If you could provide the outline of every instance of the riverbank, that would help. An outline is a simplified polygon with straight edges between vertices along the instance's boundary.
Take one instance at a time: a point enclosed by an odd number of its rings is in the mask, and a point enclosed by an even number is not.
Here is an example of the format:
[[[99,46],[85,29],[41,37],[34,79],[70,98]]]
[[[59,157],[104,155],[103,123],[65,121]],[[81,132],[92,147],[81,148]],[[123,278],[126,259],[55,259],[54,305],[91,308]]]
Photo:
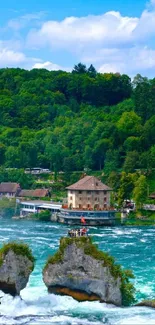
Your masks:
[[[127,217],[122,223],[123,225],[128,226],[155,226],[155,211],[152,211],[140,210],[136,212],[130,212],[130,213]]]

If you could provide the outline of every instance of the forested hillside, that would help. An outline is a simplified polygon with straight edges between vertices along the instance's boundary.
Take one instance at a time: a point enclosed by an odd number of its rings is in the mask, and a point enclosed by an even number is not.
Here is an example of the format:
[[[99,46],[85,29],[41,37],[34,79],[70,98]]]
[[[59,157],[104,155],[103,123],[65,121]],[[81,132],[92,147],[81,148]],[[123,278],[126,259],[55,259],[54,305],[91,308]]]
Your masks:
[[[155,167],[155,79],[149,80],[137,75],[132,83],[128,75],[112,74],[98,74],[92,65],[87,69],[83,64],[76,65],[71,73],[62,71],[49,71],[42,69],[35,69],[28,71],[21,69],[0,69],[0,165],[11,168],[42,167],[58,171],[62,170],[66,171],[81,170],[86,167],[95,170],[103,169],[107,172],[118,170],[130,172],[138,168],[150,168]]]

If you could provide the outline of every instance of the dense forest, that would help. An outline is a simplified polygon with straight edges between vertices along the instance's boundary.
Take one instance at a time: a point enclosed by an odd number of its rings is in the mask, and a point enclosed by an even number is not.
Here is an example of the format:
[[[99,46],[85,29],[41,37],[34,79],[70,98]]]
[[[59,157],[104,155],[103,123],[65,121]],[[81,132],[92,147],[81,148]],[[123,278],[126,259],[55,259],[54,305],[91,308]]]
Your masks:
[[[104,74],[98,73],[92,65],[87,69],[85,65],[81,64],[76,65],[71,73],[62,71],[50,71],[43,69],[35,69],[28,71],[21,69],[0,69],[0,165],[9,168],[15,168],[38,167],[49,168],[54,171],[76,171],[88,168],[95,170],[103,169],[107,173],[118,170],[132,173],[136,169],[152,169],[155,165],[155,78],[150,80],[138,74],[133,81],[126,75],[108,73]]]

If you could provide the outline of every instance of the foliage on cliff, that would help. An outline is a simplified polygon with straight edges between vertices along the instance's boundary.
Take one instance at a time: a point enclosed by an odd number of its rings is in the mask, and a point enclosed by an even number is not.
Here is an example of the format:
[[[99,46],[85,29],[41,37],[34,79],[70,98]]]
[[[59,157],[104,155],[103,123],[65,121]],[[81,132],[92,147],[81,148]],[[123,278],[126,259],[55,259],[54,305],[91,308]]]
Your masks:
[[[47,221],[45,222],[50,221],[51,216],[51,212],[48,210],[44,211],[39,212],[41,213],[35,213],[35,214],[33,213],[29,215],[29,218],[41,221]]]
[[[48,259],[46,264],[44,268],[44,271],[48,266],[50,264],[54,264],[61,263],[63,260],[64,252],[67,246],[73,244],[73,243],[77,245],[77,247],[82,248],[84,252],[84,254],[92,256],[94,259],[98,260],[103,261],[103,266],[109,268],[111,274],[115,279],[120,278],[121,280],[122,303],[125,306],[131,305],[135,302],[134,293],[135,293],[135,289],[132,283],[129,282],[130,278],[134,278],[132,271],[128,270],[123,270],[120,264],[115,264],[115,259],[107,253],[103,252],[98,249],[97,245],[93,244],[92,238],[90,237],[85,237],[71,238],[65,237],[67,238],[61,238],[60,243],[60,245],[58,250],[53,256]]]
[[[22,168],[39,166],[57,171],[61,170],[68,172],[75,170],[81,170],[85,167],[95,170],[104,168],[107,173],[123,168],[127,172],[131,172],[136,168],[152,168],[155,164],[155,98],[154,93],[155,79],[149,80],[140,76],[135,77],[133,84],[127,75],[107,73],[103,74],[97,73],[92,66],[88,69],[82,65],[77,65],[72,73],[61,71],[48,71],[44,69],[35,69],[28,71],[21,69],[0,69],[0,165],[11,168]]]
[[[4,259],[6,254],[7,254],[9,250],[11,250],[17,255],[21,255],[26,257],[33,263],[33,267],[32,271],[34,269],[35,261],[35,259],[33,255],[31,250],[27,244],[23,243],[14,242],[10,242],[8,243],[3,245],[1,249],[0,250],[0,265],[4,264],[3,263],[3,259]]]

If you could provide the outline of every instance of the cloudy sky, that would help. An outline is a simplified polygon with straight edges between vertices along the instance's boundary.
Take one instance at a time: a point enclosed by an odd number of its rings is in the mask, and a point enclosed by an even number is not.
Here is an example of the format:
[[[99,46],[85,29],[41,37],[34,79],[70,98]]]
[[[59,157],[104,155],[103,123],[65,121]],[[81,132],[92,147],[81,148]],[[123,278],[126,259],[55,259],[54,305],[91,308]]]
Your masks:
[[[87,66],[92,63],[99,72],[117,72],[129,74],[131,77],[138,73],[151,77],[155,76],[155,0],[145,1],[147,0],[38,0],[29,0],[25,1],[11,0],[4,0],[0,5],[0,67],[20,67],[28,69],[35,68],[45,68],[51,70],[56,70],[61,69],[70,71],[74,65],[79,62],[84,62]]]

